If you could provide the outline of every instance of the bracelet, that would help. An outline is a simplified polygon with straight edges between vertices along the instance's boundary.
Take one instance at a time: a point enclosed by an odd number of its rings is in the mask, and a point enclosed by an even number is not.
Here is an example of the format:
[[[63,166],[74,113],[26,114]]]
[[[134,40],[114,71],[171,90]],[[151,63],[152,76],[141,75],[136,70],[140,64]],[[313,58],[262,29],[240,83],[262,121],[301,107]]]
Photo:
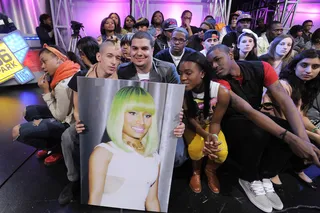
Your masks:
[[[311,132],[315,133],[319,128],[320,127],[316,127],[312,129]]]
[[[285,137],[288,131],[289,130],[285,130],[284,132],[280,134],[282,140],[284,140]]]
[[[212,136],[216,137],[217,141],[218,139],[218,135],[216,134],[212,134]]]

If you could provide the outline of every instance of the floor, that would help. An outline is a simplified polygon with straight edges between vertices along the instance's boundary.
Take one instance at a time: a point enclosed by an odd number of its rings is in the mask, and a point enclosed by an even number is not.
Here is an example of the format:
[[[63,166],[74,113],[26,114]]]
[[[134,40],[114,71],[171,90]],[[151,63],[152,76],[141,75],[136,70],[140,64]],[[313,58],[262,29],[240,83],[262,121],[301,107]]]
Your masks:
[[[63,162],[51,167],[45,167],[42,161],[38,160],[34,155],[36,149],[17,142],[12,142],[11,133],[11,128],[15,125],[23,122],[22,113],[25,106],[35,104],[43,104],[40,92],[35,85],[24,85],[26,86],[6,87],[0,87],[0,213],[73,213],[77,212],[88,213],[138,212],[133,211],[105,208],[83,205],[81,205],[76,201],[66,206],[59,206],[57,199],[59,194],[68,181],[66,177],[66,169]],[[198,213],[229,213],[233,212],[242,213],[259,213],[260,211],[251,204],[237,183],[236,170],[230,163],[219,170],[219,177],[221,181],[221,193],[218,195],[211,193],[206,184],[206,178],[202,179],[203,187],[203,191],[199,194],[193,193],[189,188],[188,183],[188,179],[190,175],[190,163],[188,162],[181,167],[175,169],[172,184],[169,206],[169,212],[177,212],[185,213],[189,212]],[[281,179],[284,184],[284,192],[280,195],[286,208],[280,212],[299,213],[304,213],[319,212],[320,206],[320,189],[315,191],[309,188],[305,188],[299,181],[289,174],[285,173],[280,175]],[[320,185],[320,172],[318,168],[310,167],[307,172],[311,177],[315,178],[314,181]]]

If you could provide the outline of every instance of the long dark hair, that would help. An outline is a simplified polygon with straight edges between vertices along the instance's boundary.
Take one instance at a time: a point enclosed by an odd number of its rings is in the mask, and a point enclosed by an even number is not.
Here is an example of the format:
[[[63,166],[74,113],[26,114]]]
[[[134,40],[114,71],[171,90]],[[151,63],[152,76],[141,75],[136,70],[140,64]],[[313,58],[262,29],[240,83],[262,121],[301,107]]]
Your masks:
[[[135,19],[132,15],[129,15],[124,19],[124,23],[123,28],[126,30],[130,29],[126,26],[126,19],[129,18],[135,23],[133,24],[136,24],[136,20]]]
[[[308,58],[320,58],[320,51],[317,51],[313,49],[309,49],[309,50],[302,51],[300,54],[296,55],[292,61],[282,70],[279,76],[280,79],[284,79],[288,81],[292,88],[292,93],[291,97],[295,104],[298,105],[299,100],[301,99],[302,103],[302,110],[306,111],[307,110],[311,107],[314,100],[320,91],[320,79],[319,75],[313,79],[305,82],[296,76],[295,71],[297,64],[302,60]]]
[[[108,17],[111,18],[112,15],[115,14],[118,18],[118,24],[115,23],[115,33],[120,34],[121,34],[121,29],[122,31],[121,25],[121,21],[120,17],[117,13],[110,13]]]
[[[160,24],[161,27],[164,20],[164,17],[162,12],[160,11],[155,11],[152,16],[151,21],[151,25],[155,26],[154,25],[154,20],[153,20],[156,14],[159,13],[161,14],[162,18],[162,22]]]
[[[288,33],[289,34],[294,38],[298,37],[297,36],[297,33],[300,32],[304,31],[303,30],[303,26],[299,25],[295,25],[291,27]]]
[[[116,31],[116,24],[114,20],[109,17],[107,17],[105,18],[101,21],[100,30],[101,35],[106,35],[106,30],[104,29],[104,25],[108,19],[112,20],[114,22],[115,28],[114,32],[116,33],[115,29]]]
[[[212,68],[204,55],[199,52],[195,52],[188,55],[182,59],[177,69],[179,70],[180,65],[184,62],[192,62],[196,63],[205,74],[203,79],[204,89],[204,108],[203,110],[204,118],[206,118],[209,116],[210,106],[210,83],[213,78],[215,78],[215,75]],[[193,96],[192,91],[187,91],[185,94],[185,102],[187,106],[188,110],[187,111],[187,116],[191,118],[195,118],[197,115],[197,104],[194,100]]]

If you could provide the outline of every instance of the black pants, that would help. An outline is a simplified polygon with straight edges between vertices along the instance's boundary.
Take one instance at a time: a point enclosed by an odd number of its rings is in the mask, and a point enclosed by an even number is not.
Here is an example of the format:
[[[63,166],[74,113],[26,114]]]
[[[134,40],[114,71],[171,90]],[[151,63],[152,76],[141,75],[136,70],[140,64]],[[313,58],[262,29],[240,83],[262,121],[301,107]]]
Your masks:
[[[265,131],[246,118],[244,117],[234,117],[229,119],[224,119],[222,123],[222,130],[225,135],[229,150],[229,157],[239,163],[242,168],[240,178],[250,182],[256,180],[260,180],[264,178],[271,178],[278,174],[285,166],[294,155],[289,146],[285,142]],[[269,117],[282,127],[290,131],[289,123],[285,120],[270,116]]]

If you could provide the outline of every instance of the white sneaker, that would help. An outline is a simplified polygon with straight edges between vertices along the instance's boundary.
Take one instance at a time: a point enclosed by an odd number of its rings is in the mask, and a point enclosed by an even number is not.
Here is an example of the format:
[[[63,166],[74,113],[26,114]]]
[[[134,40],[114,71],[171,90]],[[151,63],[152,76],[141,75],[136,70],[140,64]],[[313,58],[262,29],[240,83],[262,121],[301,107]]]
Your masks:
[[[256,207],[265,212],[272,212],[272,205],[268,198],[266,197],[266,193],[263,186],[261,181],[254,181],[250,183],[250,182],[240,179],[239,178],[239,183],[245,192],[249,199]]]
[[[273,208],[277,210],[282,210],[283,208],[283,204],[280,198],[275,191],[273,187],[273,185],[270,179],[263,179],[263,186],[266,193],[266,197],[270,200],[270,204],[271,203]]]

